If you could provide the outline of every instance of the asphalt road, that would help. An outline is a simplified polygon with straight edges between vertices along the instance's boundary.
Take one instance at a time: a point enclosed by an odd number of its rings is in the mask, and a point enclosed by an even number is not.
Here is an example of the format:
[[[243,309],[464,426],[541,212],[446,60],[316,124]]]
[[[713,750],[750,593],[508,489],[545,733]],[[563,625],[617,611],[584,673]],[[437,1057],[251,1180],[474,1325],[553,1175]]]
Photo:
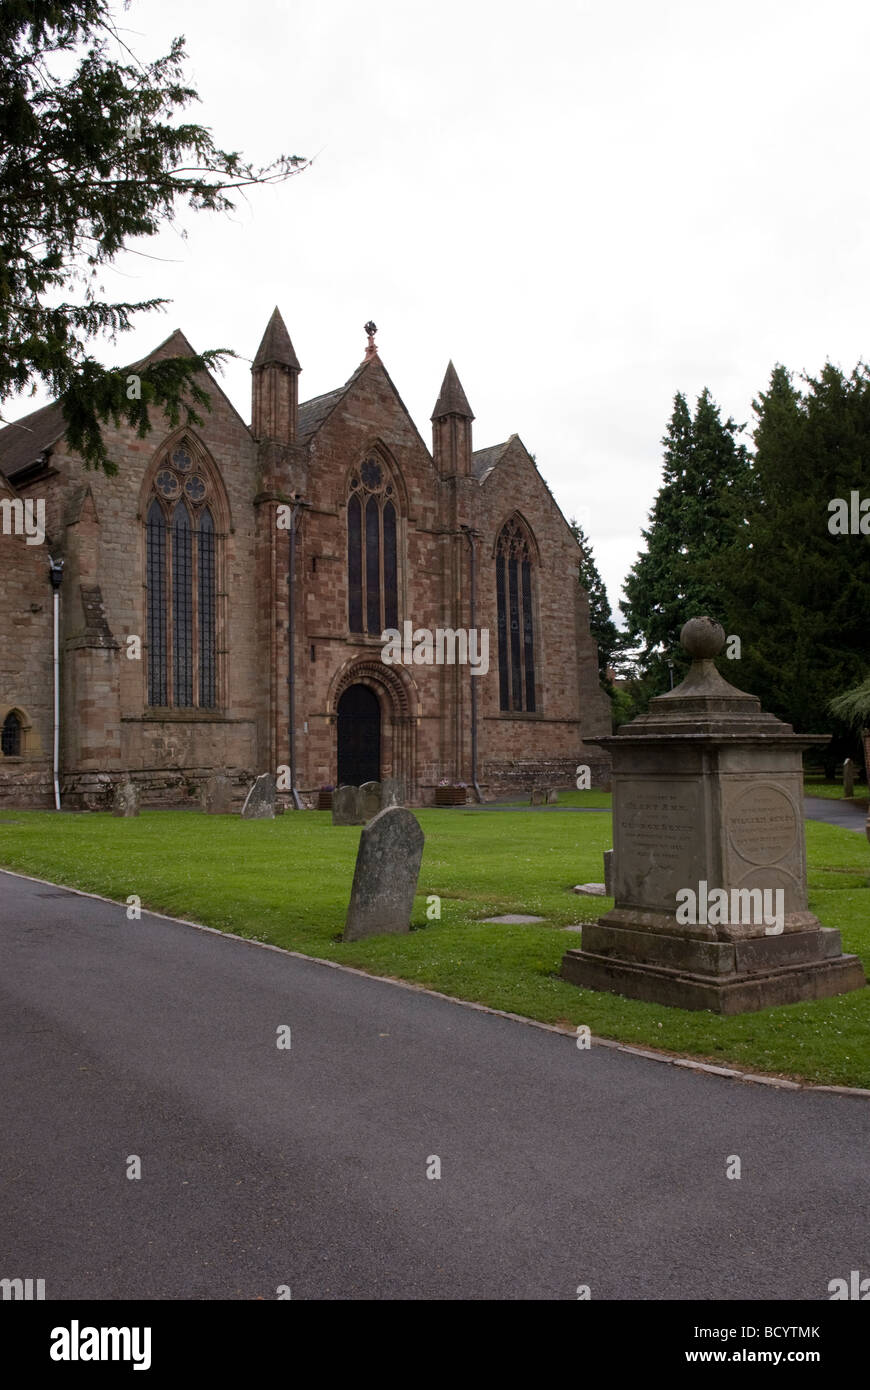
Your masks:
[[[863,806],[857,806],[850,802],[838,801],[824,798],[804,797],[805,817],[855,831],[864,834],[867,816],[867,812]]]
[[[609,1049],[577,1050],[574,1039],[148,915],[131,923],[121,908],[0,872],[2,1119],[0,1126],[0,1278],[45,1278],[47,1298],[274,1299],[283,1284],[295,1299],[574,1299],[582,1283],[595,1299],[758,1298],[827,1300],[829,1280],[870,1269],[868,1181],[870,1101],[832,1094],[788,1091],[700,1074]],[[275,1046],[280,1025],[291,1027],[291,1050]],[[730,1154],[741,1159],[741,1179],[725,1177]],[[131,1154],[141,1159],[141,1179],[126,1177]],[[427,1179],[427,1163],[439,1156],[441,1179]]]

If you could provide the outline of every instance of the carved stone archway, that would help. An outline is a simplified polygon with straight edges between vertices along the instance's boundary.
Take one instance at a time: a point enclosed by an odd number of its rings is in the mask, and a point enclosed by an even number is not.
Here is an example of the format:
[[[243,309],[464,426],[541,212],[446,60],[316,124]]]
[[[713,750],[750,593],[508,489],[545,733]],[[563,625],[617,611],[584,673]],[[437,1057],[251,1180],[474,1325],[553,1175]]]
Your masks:
[[[378,699],[381,716],[381,740],[380,763],[382,778],[392,777],[399,783],[402,799],[410,803],[418,800],[417,732],[420,715],[420,703],[418,691],[411,677],[403,667],[387,666],[376,657],[352,657],[341,666],[333,678],[330,688],[327,709],[327,718],[333,730],[333,759],[337,769],[337,725],[338,703],[343,693],[352,685],[367,685]]]

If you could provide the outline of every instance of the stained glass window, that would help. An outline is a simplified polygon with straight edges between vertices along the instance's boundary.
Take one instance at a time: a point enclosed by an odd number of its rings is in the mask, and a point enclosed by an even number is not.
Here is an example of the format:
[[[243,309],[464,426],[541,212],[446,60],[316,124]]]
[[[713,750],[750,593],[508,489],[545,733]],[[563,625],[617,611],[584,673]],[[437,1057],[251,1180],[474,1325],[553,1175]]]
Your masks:
[[[378,635],[382,632],[380,590],[380,509],[376,498],[371,496],[366,504],[365,529],[366,585],[366,605],[367,627],[369,634]]]
[[[534,712],[536,708],[536,689],[532,555],[530,541],[524,526],[518,519],[512,519],[502,528],[496,548],[496,566],[499,690],[499,703],[502,710]]]
[[[147,575],[148,704],[156,706],[165,706],[167,702],[167,680],[168,658],[167,635],[167,599],[166,572],[167,554],[166,517],[156,498],[149,508],[146,527]]]
[[[383,532],[384,544],[383,548],[384,594],[384,627],[398,628],[398,589],[396,512],[392,502],[387,502],[383,510]]]
[[[216,705],[215,655],[215,602],[216,596],[215,573],[215,531],[210,511],[206,507],[199,519],[198,548],[199,624],[199,703],[201,707],[210,708]]]
[[[386,465],[370,456],[351,478],[347,513],[348,535],[348,619],[351,632],[380,636],[385,627],[397,628],[398,624],[399,527],[394,484],[387,482]]]
[[[351,632],[361,632],[363,627],[362,616],[362,569],[361,504],[358,496],[352,494],[348,503],[348,574],[349,596],[349,624]]]
[[[173,685],[174,703],[176,707],[193,706],[193,685],[192,674],[193,662],[192,639],[193,620],[192,569],[192,544],[190,518],[186,505],[182,502],[175,507],[172,518],[173,638]]]
[[[156,473],[154,491],[146,516],[146,571],[147,699],[150,707],[213,708],[217,706],[217,594],[218,540],[213,513],[208,503],[213,491],[206,473],[190,473],[195,455],[187,445],[178,445]]]

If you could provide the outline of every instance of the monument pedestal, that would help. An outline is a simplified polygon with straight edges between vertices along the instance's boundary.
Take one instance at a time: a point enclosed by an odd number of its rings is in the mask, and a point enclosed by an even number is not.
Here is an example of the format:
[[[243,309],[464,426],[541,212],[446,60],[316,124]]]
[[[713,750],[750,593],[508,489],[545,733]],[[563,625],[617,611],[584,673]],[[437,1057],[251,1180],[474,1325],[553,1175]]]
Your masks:
[[[684,1008],[731,1014],[846,992],[867,984],[858,957],[842,954],[839,931],[823,928],[807,907],[802,798],[802,749],[828,736],[795,735],[790,726],[761,711],[759,701],[724,682],[711,659],[725,643],[722,628],[705,618],[687,622],[680,639],[695,660],[683,684],[651,702],[650,712],[622,728],[616,736],[597,740],[611,753],[613,774],[614,854],[614,909],[583,929],[580,948],[566,951],[560,974],[577,985]]]
[[[561,976],[579,986],[687,1009],[732,1014],[837,994],[861,987],[866,983],[861,962],[855,955],[842,955],[839,931],[825,928],[773,937],[748,939],[739,943],[683,941],[676,937],[603,925],[606,918],[582,930],[582,949],[569,950],[563,958]]]

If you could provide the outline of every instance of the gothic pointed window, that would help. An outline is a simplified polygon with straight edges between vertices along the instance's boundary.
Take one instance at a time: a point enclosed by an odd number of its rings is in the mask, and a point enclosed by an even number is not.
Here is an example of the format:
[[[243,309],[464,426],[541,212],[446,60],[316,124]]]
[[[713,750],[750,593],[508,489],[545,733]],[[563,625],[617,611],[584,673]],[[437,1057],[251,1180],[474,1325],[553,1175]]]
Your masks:
[[[351,477],[347,511],[348,541],[348,622],[351,633],[381,636],[384,629],[398,627],[398,502],[396,486],[382,460],[371,455]]]
[[[146,588],[147,700],[150,707],[211,708],[217,707],[217,592],[218,538],[213,511],[215,487],[205,469],[198,466],[196,452],[186,444],[175,447],[155,472],[151,498],[146,511]]]
[[[6,716],[2,726],[2,735],[0,735],[0,750],[5,757],[20,757],[22,752],[22,722],[15,711],[10,711]]]
[[[526,528],[518,518],[511,518],[500,531],[496,547],[496,567],[499,697],[500,710],[536,712],[536,698],[533,557],[531,541]]]

